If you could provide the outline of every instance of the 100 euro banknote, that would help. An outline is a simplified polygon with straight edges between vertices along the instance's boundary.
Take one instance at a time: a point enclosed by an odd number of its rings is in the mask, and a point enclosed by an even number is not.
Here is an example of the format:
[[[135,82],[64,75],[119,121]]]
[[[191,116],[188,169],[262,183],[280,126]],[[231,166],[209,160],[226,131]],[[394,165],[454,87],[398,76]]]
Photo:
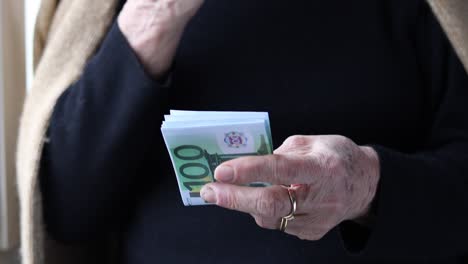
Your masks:
[[[269,125],[268,114],[251,112],[205,112],[183,111],[171,111],[171,115],[167,116],[161,128],[167,148],[173,164],[181,195],[184,205],[203,205],[207,204],[200,196],[200,190],[204,185],[215,181],[214,172],[217,166],[226,161],[244,156],[272,154],[271,134]]]

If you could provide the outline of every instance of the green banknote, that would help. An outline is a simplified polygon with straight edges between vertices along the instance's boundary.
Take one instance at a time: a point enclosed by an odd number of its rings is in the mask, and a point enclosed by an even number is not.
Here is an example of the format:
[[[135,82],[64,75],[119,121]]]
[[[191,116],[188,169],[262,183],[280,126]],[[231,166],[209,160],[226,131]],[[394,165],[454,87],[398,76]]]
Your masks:
[[[244,156],[272,154],[272,146],[271,133],[268,113],[256,112],[220,112],[186,111],[171,110],[170,115],[166,116],[161,128],[164,139],[173,164],[183,203],[187,206],[194,205],[204,205],[208,204],[200,197],[200,190],[205,184],[214,182],[214,171],[217,166],[226,161]]]

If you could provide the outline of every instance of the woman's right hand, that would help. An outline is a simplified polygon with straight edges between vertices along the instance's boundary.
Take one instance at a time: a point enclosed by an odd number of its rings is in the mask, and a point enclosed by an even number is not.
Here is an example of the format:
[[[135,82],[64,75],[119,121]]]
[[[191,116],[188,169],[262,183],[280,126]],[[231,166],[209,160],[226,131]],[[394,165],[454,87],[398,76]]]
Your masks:
[[[157,79],[163,76],[169,69],[181,37],[186,25],[195,14],[205,0],[128,0],[119,15],[118,20],[118,24],[123,34],[145,68],[153,77]]]

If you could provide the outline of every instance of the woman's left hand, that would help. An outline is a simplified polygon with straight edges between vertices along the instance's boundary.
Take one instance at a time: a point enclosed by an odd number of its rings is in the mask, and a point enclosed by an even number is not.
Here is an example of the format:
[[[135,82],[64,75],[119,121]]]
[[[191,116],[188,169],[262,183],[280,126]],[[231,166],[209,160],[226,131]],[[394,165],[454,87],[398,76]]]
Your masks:
[[[292,212],[292,206],[287,189],[280,185],[290,185],[297,199],[297,209],[294,220],[289,221],[285,232],[307,240],[319,240],[329,231],[344,220],[354,220],[366,215],[376,192],[380,172],[380,168],[377,154],[372,148],[359,146],[347,138],[340,136],[294,136],[287,139],[282,146],[275,150],[273,155],[244,157],[223,163],[214,171],[217,182],[206,185],[201,192],[202,198],[208,202],[213,203],[219,206],[251,214],[259,226],[268,229],[279,229],[281,218]],[[245,185],[253,182],[267,182],[274,185],[264,188],[246,187]]]

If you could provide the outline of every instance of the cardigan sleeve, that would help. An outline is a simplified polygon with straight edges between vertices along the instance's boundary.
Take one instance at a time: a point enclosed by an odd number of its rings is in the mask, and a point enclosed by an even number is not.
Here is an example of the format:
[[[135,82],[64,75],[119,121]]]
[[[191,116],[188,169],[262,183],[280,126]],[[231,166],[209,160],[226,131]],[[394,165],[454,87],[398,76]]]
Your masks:
[[[125,216],[137,194],[136,183],[142,180],[143,171],[149,167],[152,162],[150,158],[154,146],[159,145],[161,118],[166,107],[169,83],[162,84],[154,81],[148,76],[115,22],[97,53],[88,63],[81,77],[62,94],[57,103],[50,121],[48,132],[49,141],[44,147],[40,175],[40,181],[43,194],[44,214],[46,227],[52,238],[64,242],[74,242],[90,240],[102,236],[116,228]]]
[[[424,118],[428,119],[428,134],[421,135],[426,143],[417,151],[410,153],[403,153],[387,146],[373,145],[379,156],[381,168],[381,177],[375,203],[371,213],[374,217],[372,225],[367,227],[350,222],[345,222],[340,225],[340,233],[346,249],[354,255],[385,256],[389,259],[425,257],[429,259],[445,256],[456,256],[467,252],[468,240],[468,95],[468,76],[437,22],[428,10],[423,16],[417,37],[417,55],[421,65],[421,72],[425,85],[429,114]]]

